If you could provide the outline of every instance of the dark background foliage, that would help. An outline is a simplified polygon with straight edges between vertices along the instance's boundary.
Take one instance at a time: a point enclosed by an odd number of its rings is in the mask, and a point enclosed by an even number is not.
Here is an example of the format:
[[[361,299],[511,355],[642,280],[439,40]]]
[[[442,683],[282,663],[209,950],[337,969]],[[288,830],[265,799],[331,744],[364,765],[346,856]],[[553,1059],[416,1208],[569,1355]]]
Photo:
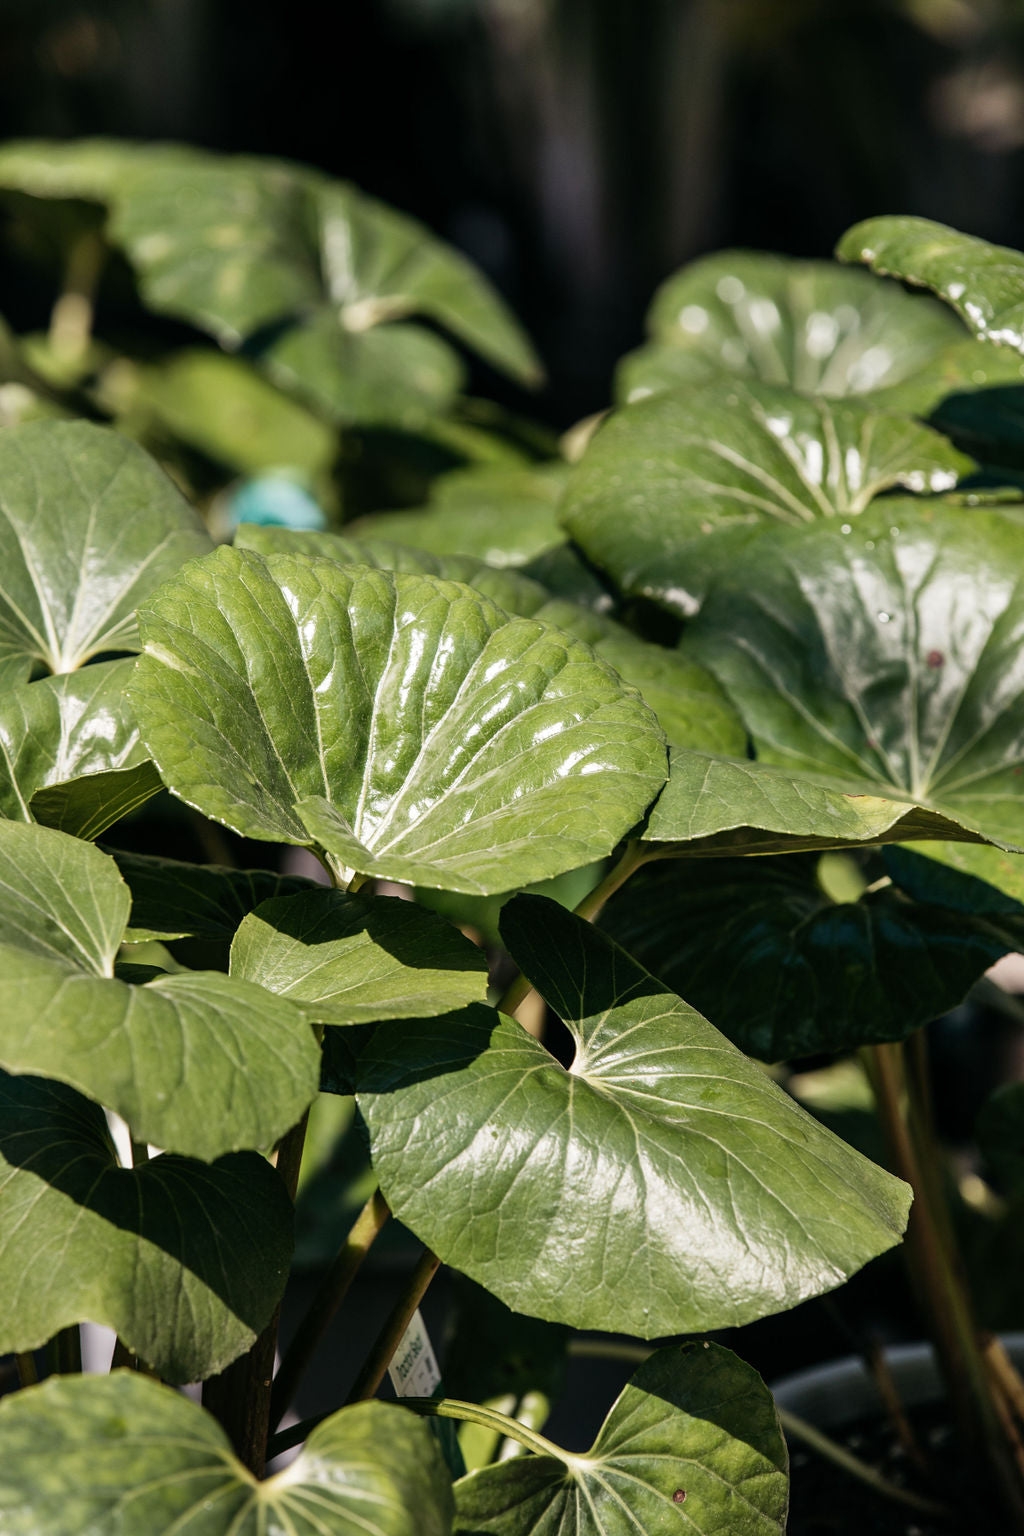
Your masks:
[[[341,0],[54,0],[0,0],[0,136],[114,134],[179,139],[217,149],[277,154],[313,163],[413,213],[470,253],[495,279],[529,326],[552,373],[543,411],[559,427],[607,402],[612,361],[640,338],[643,312],[654,285],[674,267],[706,250],[735,245],[825,256],[842,229],[861,217],[890,210],[926,215],[1001,242],[1024,245],[1024,4],[1016,0]],[[4,310],[16,318],[44,297],[19,290],[20,272],[6,271]]]

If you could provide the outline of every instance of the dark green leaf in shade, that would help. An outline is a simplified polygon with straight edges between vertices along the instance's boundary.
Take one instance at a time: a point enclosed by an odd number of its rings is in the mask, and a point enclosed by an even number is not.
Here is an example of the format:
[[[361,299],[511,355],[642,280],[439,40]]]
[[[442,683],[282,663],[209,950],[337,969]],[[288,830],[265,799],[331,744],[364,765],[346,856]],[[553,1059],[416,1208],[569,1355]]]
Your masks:
[[[661,284],[646,319],[651,342],[622,363],[616,389],[621,400],[636,399],[660,389],[729,373],[789,387],[803,394],[836,397],[865,395],[896,384],[930,391],[929,376],[941,351],[964,336],[962,329],[941,305],[832,262],[800,260],[755,252],[724,251],[692,263]]]
[[[1016,1081],[1006,1085],[993,1094],[984,1106],[977,1120],[976,1131],[979,1148],[988,1163],[997,1176],[1004,1191],[1024,1194],[1024,1081]]]
[[[135,662],[121,660],[94,665],[59,677],[46,678],[0,693],[0,815],[17,820],[35,820],[80,837],[95,838],[118,818],[148,800],[162,785],[142,743],[124,691]]]
[[[934,859],[999,890],[1017,902],[1024,902],[1024,858],[1020,854],[1006,852],[998,847],[958,842],[916,842],[914,848],[918,854]]]
[[[247,1152],[231,1154],[209,1165],[169,1154],[156,1156],[135,1170],[119,1168],[101,1109],[67,1087],[38,1078],[0,1076],[0,1286],[4,1299],[0,1328],[0,1351],[25,1351],[42,1345],[61,1328],[84,1321],[105,1324],[167,1380],[183,1384],[220,1371],[252,1345],[279,1300],[288,1274],[292,1245],[292,1207],[280,1178],[262,1156]]]
[[[878,821],[872,832],[894,842],[919,837],[988,841],[1013,850],[1024,846],[1024,588],[1018,571],[1022,525],[1012,511],[964,511],[937,503],[890,500],[843,527],[777,528],[769,546],[750,547],[719,572],[711,597],[686,636],[686,650],[714,673],[741,714],[759,760],[730,771],[765,789],[764,763],[794,783],[819,782],[839,805]],[[747,817],[739,793],[717,797],[699,818],[679,791],[668,799],[674,815],[653,816],[648,836],[675,837],[709,835],[719,807],[721,827],[766,824]],[[774,826],[792,834],[823,830],[805,820],[790,796]],[[702,773],[680,753],[677,763],[698,789]]]
[[[597,432],[569,481],[562,507],[563,524],[588,557],[630,595],[648,597],[684,617],[694,613],[705,593],[714,568],[760,529],[855,518],[882,492],[897,486],[920,492],[951,489],[974,465],[941,436],[910,418],[878,413],[855,402],[805,398],[786,389],[738,379],[659,395],[620,410]]]
[[[519,1025],[481,1007],[440,1020],[380,1026],[361,1058],[358,1101],[368,1126],[373,1164],[392,1210],[431,1248],[519,1312],[574,1325],[647,1336],[740,1324],[829,1290],[897,1240],[907,1218],[907,1187],[857,1155],[812,1120],[712,1026],[603,934],[543,897],[519,896],[504,908],[502,934],[513,957],[574,1035],[577,1056],[566,1070]]]
[[[789,855],[782,858],[692,860],[676,859],[642,868],[612,900],[601,916],[601,926],[676,992],[682,992],[740,1048],[767,1061],[856,1049],[863,1044],[900,1039],[960,1002],[973,982],[1014,943],[1005,934],[924,899],[913,899],[895,886],[865,893],[859,901],[833,902],[818,881],[816,856]]]
[[[738,717],[713,677],[704,669],[670,649],[647,642],[616,621],[577,602],[553,596],[541,584],[514,570],[494,568],[473,557],[435,554],[374,540],[363,541],[332,533],[241,526],[235,547],[250,548],[263,555],[294,552],[400,572],[429,574],[466,583],[508,612],[542,621],[585,641],[629,683],[636,687],[657,716],[670,742],[715,752],[742,753],[747,738]]]
[[[841,260],[865,263],[881,275],[896,277],[911,285],[929,288],[950,305],[977,336],[1024,353],[1024,253],[990,243],[929,220],[906,216],[883,216],[862,221],[844,233],[835,250]]]
[[[376,896],[367,898],[327,888],[267,900],[243,920],[232,945],[231,972],[297,1004],[312,1023],[350,1025],[397,1018],[423,1018],[450,1012],[474,1001],[486,1001],[488,964],[484,952],[443,919],[403,899]]]
[[[299,1458],[282,1472],[259,1483],[235,1457],[218,1421],[189,1399],[135,1372],[119,1371],[107,1377],[57,1377],[0,1402],[0,1431],[7,1456],[0,1491],[0,1523],[7,1536],[85,1536],[86,1532],[152,1536],[269,1536],[272,1531],[302,1536],[448,1536],[452,1518],[452,1487],[429,1427],[399,1407],[379,1402],[362,1403],[332,1415],[311,1434]]]
[[[663,738],[652,713],[587,646],[535,620],[512,619],[466,585],[295,556],[260,557],[251,551],[223,549],[189,567],[145,608],[145,654],[131,693],[145,739],[166,783],[177,795],[245,835],[322,848],[342,880],[355,873],[486,895],[556,874],[607,854],[643,813],[665,778]]]
[[[68,673],[100,653],[138,650],[135,610],[139,601],[187,559],[212,547],[201,521],[160,468],[141,448],[107,429],[82,422],[35,422],[0,432],[0,686],[26,681],[33,663],[42,663],[51,673]]]
[[[265,901],[273,897],[297,895],[314,887],[305,877],[284,875],[264,870],[234,869],[210,865],[196,865],[172,859],[114,849],[109,850],[131,893],[131,909],[125,942],[186,937],[230,942],[243,918]]]
[[[569,471],[567,464],[554,463],[525,467],[486,466],[453,471],[435,481],[428,506],[416,511],[379,513],[361,519],[351,530],[361,538],[372,537],[410,545],[441,555],[471,555],[499,567],[521,566],[560,545],[564,537],[556,513]]]
[[[754,1370],[729,1351],[716,1345],[695,1343],[659,1350],[639,1367],[614,1404],[589,1452],[571,1455],[552,1445],[548,1454],[518,1456],[499,1465],[473,1472],[456,1484],[456,1532],[463,1536],[532,1536],[550,1532],[563,1536],[712,1536],[783,1536],[788,1508],[788,1455],[772,1397]]]
[[[68,1084],[123,1116],[137,1139],[208,1161],[237,1148],[266,1148],[296,1122],[317,1091],[319,1050],[301,1012],[257,986],[216,973],[182,972],[137,985],[114,978],[114,960],[124,935],[131,897],[112,860],[87,843],[44,827],[0,820],[0,1065],[10,1072],[43,1074]]]

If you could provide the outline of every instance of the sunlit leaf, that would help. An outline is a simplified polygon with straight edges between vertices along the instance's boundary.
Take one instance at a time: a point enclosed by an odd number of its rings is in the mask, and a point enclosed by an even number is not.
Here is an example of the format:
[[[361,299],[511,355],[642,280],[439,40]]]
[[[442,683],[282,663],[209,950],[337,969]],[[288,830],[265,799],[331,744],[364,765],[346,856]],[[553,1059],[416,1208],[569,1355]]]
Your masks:
[[[57,1377],[0,1402],[0,1429],[8,1458],[0,1491],[0,1522],[9,1536],[84,1536],[84,1532],[174,1532],[174,1536],[268,1536],[271,1531],[306,1536],[448,1536],[452,1517],[451,1484],[428,1426],[396,1406],[372,1401],[343,1409],[318,1426],[291,1467],[261,1483],[233,1456],[229,1441],[217,1421],[189,1399],[137,1373],[119,1371],[108,1377]]]
[[[173,792],[247,836],[321,847],[337,868],[414,884],[486,894],[545,878],[607,854],[642,814],[664,779],[663,737],[646,705],[586,646],[534,620],[512,619],[467,586],[424,576],[406,576],[303,557],[224,549],[190,566],[147,607],[143,621],[147,652],[137,669],[132,698],[147,745]]]
[[[519,896],[506,906],[501,927],[507,948],[574,1036],[576,1055],[568,1071],[519,1025],[484,1008],[470,1008],[445,1019],[381,1026],[360,1060],[358,1101],[369,1128],[373,1164],[393,1212],[445,1260],[485,1286],[514,1309],[568,1324],[651,1336],[738,1324],[826,1291],[898,1240],[907,1213],[907,1189],[824,1131],[711,1025],[603,934],[543,897]]]

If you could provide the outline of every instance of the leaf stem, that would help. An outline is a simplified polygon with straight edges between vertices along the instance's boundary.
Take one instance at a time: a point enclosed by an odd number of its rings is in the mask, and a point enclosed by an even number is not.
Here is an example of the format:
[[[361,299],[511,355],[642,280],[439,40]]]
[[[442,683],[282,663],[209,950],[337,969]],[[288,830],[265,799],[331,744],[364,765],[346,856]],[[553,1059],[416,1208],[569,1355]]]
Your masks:
[[[16,1353],[15,1359],[16,1368],[20,1386],[24,1388],[36,1384],[39,1379],[34,1353],[30,1351]]]
[[[331,1321],[377,1236],[390,1216],[390,1209],[378,1188],[372,1195],[356,1219],[289,1345],[274,1381],[270,1409],[270,1428],[275,1428],[291,1402],[298,1385]]]
[[[71,1325],[57,1333],[47,1346],[47,1362],[51,1374],[77,1374],[82,1372],[81,1339],[79,1325]]]
[[[440,1263],[439,1257],[429,1249],[424,1249],[405,1290],[390,1314],[375,1342],[346,1400],[346,1405],[372,1398],[378,1389],[389,1364]]]
[[[787,1436],[799,1439],[820,1455],[887,1498],[942,1520],[952,1520],[952,1514],[946,1507],[894,1483],[811,1424],[787,1410],[778,1407],[780,1421]]]
[[[597,917],[610,897],[623,885],[637,869],[657,856],[653,851],[647,849],[637,838],[628,842],[620,859],[604,877],[573,909],[575,914],[591,922]],[[534,989],[524,974],[519,973],[496,1005],[498,1011],[515,1018],[517,1010]]]

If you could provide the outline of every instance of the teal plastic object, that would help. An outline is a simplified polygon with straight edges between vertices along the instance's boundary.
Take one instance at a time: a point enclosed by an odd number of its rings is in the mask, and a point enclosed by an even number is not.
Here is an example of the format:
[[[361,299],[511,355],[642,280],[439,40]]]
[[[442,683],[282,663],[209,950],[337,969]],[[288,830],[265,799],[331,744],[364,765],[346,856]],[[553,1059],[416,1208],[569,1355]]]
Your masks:
[[[321,530],[327,527],[327,516],[300,477],[286,470],[274,470],[241,482],[229,494],[227,508],[229,523],[233,530],[242,522],[264,526],[277,526],[299,530]]]

